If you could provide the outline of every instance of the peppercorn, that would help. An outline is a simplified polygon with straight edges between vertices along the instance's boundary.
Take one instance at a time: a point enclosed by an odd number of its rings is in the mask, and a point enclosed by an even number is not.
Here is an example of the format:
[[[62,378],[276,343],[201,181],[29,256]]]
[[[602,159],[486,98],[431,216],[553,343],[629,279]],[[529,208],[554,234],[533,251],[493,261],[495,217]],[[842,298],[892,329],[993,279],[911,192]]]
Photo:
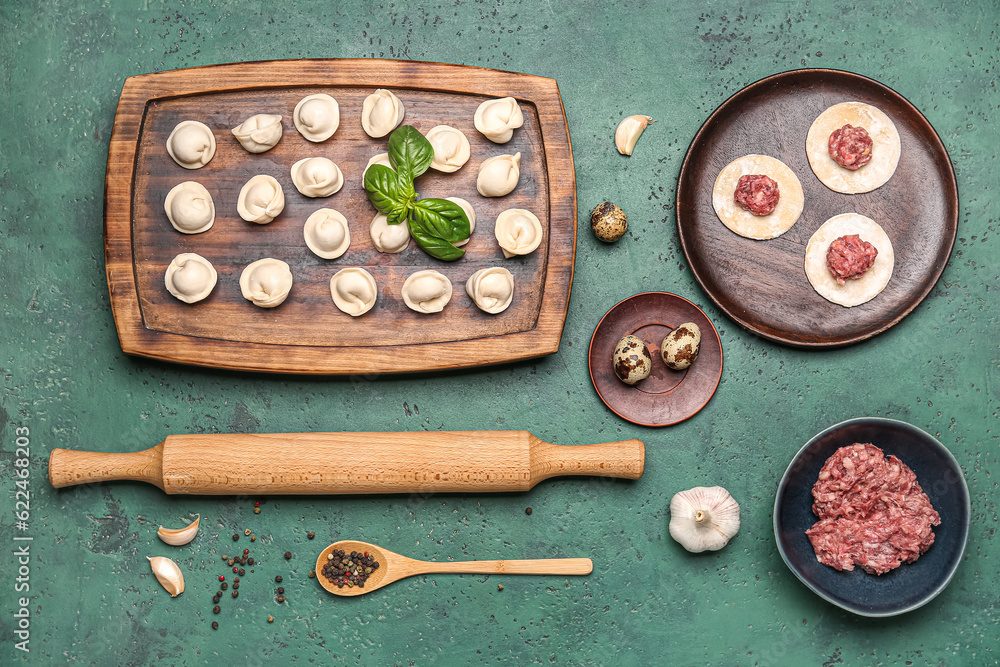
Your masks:
[[[498,591],[502,591],[504,588],[505,587],[501,584],[498,584]]]
[[[315,532],[313,531],[309,531],[307,534],[307,538],[311,540],[314,539],[315,535]]]
[[[235,543],[236,540],[237,542],[239,538],[238,534],[233,533],[232,539]]]
[[[531,507],[527,507],[525,511],[526,515],[531,515],[532,513],[532,509]]]
[[[252,532],[251,529],[247,528],[246,530],[245,528],[244,535],[246,536],[250,536]]]
[[[233,590],[232,592],[232,596],[233,598],[237,598],[239,594],[239,591],[237,590]]]
[[[249,549],[244,549],[243,552],[244,556],[245,556],[249,553]]]
[[[284,594],[284,592],[285,592],[283,587],[278,587],[277,589],[277,593],[280,594]]]
[[[314,570],[310,570],[308,573],[308,578],[315,578],[316,574]]]
[[[240,577],[238,576],[234,578],[234,583],[237,583],[237,585],[240,581]]]
[[[245,574],[245,569],[241,568],[239,568],[238,573],[240,576],[244,576]]]
[[[229,558],[227,562],[228,565],[230,566],[234,565],[235,561],[235,558]]]
[[[222,555],[221,559],[224,561],[228,559],[228,556],[226,555]]]
[[[259,507],[257,507],[253,509],[255,514],[260,514],[261,512],[260,508]]]
[[[255,542],[257,538],[256,535],[252,535],[251,537],[251,541],[254,542]]]
[[[284,554],[284,558],[289,561],[292,557],[292,553],[290,551],[286,551]]]
[[[285,598],[283,595],[279,595],[277,598],[277,602],[279,603],[283,603],[285,602]]]
[[[239,569],[239,568],[234,566],[232,571],[234,572],[232,573],[238,573]]]
[[[249,557],[248,560],[248,564],[252,566],[254,565],[255,561],[253,557]]]
[[[223,582],[220,587],[223,591],[228,589],[228,583],[224,582]]]
[[[260,506],[260,502],[259,501],[255,501],[254,503],[254,507],[258,507]]]
[[[217,595],[212,597],[213,604],[217,604],[219,603],[221,599],[221,595]]]
[[[222,574],[220,574],[219,577],[219,581],[225,581],[226,579],[226,575]]]
[[[282,581],[282,577],[281,575],[277,575],[276,577],[275,575],[275,582],[277,583],[281,583]]]
[[[222,611],[221,610],[220,606],[217,605],[213,607],[213,613],[218,614]]]
[[[239,588],[239,584],[238,583],[234,583],[233,585],[233,589],[236,590],[240,589]]]
[[[219,626],[218,622],[217,621],[213,621],[211,625],[212,629],[214,630],[218,630]]]
[[[268,619],[267,620],[268,623],[273,623],[274,619],[274,617],[269,615]]]

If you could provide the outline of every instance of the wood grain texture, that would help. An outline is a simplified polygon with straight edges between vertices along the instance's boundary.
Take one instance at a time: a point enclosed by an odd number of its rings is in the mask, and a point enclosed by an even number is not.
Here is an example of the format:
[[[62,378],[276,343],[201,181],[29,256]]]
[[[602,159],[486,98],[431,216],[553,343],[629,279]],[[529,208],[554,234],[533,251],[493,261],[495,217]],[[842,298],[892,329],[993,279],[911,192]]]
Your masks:
[[[681,170],[677,190],[677,218],[679,238],[694,277],[712,300],[730,317],[759,336],[782,343],[806,347],[837,346],[861,341],[888,329],[911,312],[928,295],[946,267],[958,230],[958,190],[949,155],[930,123],[906,99],[884,85],[860,75],[833,70],[817,69],[786,72],[755,82],[726,101],[709,118],[692,141]],[[902,154],[895,174],[885,185],[869,193],[850,195],[829,191],[811,171],[804,147],[810,125],[826,108],[843,101],[860,101],[878,107],[892,119],[901,137]],[[895,271],[885,290],[871,302],[848,309],[825,300],[813,290],[803,270],[805,249],[811,234],[831,216],[852,211],[879,222],[892,241],[896,257]],[[732,234],[718,219],[712,205],[712,190],[716,176],[732,160],[751,153],[768,154],[781,160],[797,174],[805,193],[805,207],[799,221],[785,234],[773,240],[755,241]]]
[[[353,540],[343,540],[331,544],[318,555],[316,565],[316,578],[327,591],[339,596],[352,597],[371,592],[405,578],[423,574],[448,573],[459,574],[464,573],[494,575],[506,574],[519,575],[587,575],[593,571],[593,561],[588,558],[566,558],[437,562],[417,560],[396,553],[374,544]],[[340,587],[322,575],[323,566],[328,562],[328,557],[336,548],[349,554],[354,551],[370,554],[380,565],[372,572],[363,587]]]
[[[110,144],[105,199],[106,267],[115,323],[125,353],[220,368],[310,374],[369,374],[444,369],[493,364],[557,352],[572,284],[576,225],[575,176],[568,130],[557,84],[553,79],[457,65],[381,60],[293,60],[202,67],[130,77],[123,86]],[[472,159],[454,175],[430,171],[415,182],[421,197],[465,197],[477,211],[477,224],[463,259],[443,263],[426,255],[414,242],[400,255],[376,252],[367,229],[375,213],[365,194],[360,176],[370,157],[386,150],[387,137],[373,140],[360,127],[362,100],[379,86],[393,90],[405,104],[405,122],[424,132],[441,123],[462,129],[472,144]],[[173,230],[163,209],[163,199],[173,186],[185,180],[199,181],[211,192],[218,213],[213,228],[202,234],[186,235]],[[245,265],[264,257],[280,258],[290,264],[295,282],[287,301],[276,309],[260,309],[243,298],[237,282]],[[173,256],[193,251],[211,260],[219,275],[218,285],[206,301],[189,305],[172,298],[163,283],[163,274]],[[505,260],[492,233],[496,214],[508,208],[528,208],[543,221],[544,235],[542,246],[529,256]],[[343,257],[326,261],[309,252],[301,232],[307,215],[323,206],[339,210],[349,221],[352,245]],[[205,122],[216,136],[217,150],[212,162],[198,170],[184,170],[167,155],[164,142],[176,123],[189,119]],[[376,307],[357,319],[340,312],[331,301],[329,279],[337,270],[362,265],[375,277],[380,291]],[[261,173],[273,175],[284,188],[286,210],[267,226],[242,221],[235,210],[239,190],[251,176]],[[293,127],[292,110],[301,97],[318,92],[330,93],[340,104],[341,126],[332,138],[319,144],[306,141]],[[406,308],[399,291],[408,274],[427,267],[440,271],[451,279],[455,295],[441,314],[421,315]],[[482,313],[465,293],[464,283],[479,267],[504,266],[515,276],[515,297],[510,309],[498,315]],[[508,144],[494,145],[473,128],[473,114],[483,100],[504,96],[517,97],[526,121]],[[341,191],[327,198],[302,197],[291,183],[290,166],[300,158],[324,155],[340,166],[346,181]],[[484,198],[475,190],[479,164],[489,156],[522,152],[520,185],[503,198]],[[230,129],[255,113],[281,113],[284,136],[275,148],[257,156],[242,149]]]
[[[170,494],[230,495],[235,494],[346,494],[474,492],[525,492],[541,481],[555,476],[584,475],[638,479],[644,470],[644,444],[638,440],[589,445],[555,445],[540,440],[526,431],[415,432],[375,433],[211,434],[171,435],[155,447],[139,452],[123,454],[54,449],[49,458],[49,480],[54,487],[117,480],[147,481]]]

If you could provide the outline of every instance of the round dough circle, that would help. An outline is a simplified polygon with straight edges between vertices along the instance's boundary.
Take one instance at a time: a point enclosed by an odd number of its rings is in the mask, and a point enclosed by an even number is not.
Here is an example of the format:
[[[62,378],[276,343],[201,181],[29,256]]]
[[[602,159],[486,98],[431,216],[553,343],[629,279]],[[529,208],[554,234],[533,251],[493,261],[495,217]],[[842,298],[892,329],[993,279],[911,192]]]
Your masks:
[[[901,153],[900,137],[891,119],[876,107],[860,102],[845,102],[830,107],[817,117],[808,131],[806,142],[806,153],[813,172],[824,185],[835,192],[853,194],[869,192],[885,184],[895,172]],[[873,142],[871,161],[853,172],[837,164],[829,155],[829,138],[831,133],[846,124],[865,128]]]
[[[288,295],[293,283],[293,278],[288,264],[283,261],[272,258],[265,258],[251,263],[243,270],[239,282],[244,298],[263,308],[273,308],[284,302]]]
[[[449,302],[453,293],[453,288],[449,279],[439,272],[427,269],[415,272],[407,277],[402,286],[401,293],[405,304],[411,309],[420,313],[434,313],[442,311]]]
[[[303,231],[304,239],[308,248],[319,257],[326,259],[334,259],[343,255],[349,247],[351,240],[348,222],[341,212],[328,208],[321,208],[313,213],[307,218]]]
[[[347,314],[355,317],[365,314],[375,305],[377,298],[377,287],[374,277],[364,269],[359,267],[349,267],[339,271],[330,279],[331,296],[338,309]]]
[[[321,142],[331,137],[339,127],[340,117],[338,102],[331,96],[321,93],[306,96],[298,102],[293,112],[293,122],[296,128],[305,139],[312,142]]]
[[[856,213],[845,213],[830,218],[812,235],[807,246],[804,265],[806,276],[817,293],[829,301],[847,307],[863,304],[878,295],[890,280],[894,265],[894,252],[891,242],[882,227],[869,218]],[[826,259],[830,244],[838,238],[856,233],[862,240],[871,243],[879,252],[872,266],[858,279],[850,279],[843,285],[838,284],[828,268]]]
[[[733,161],[719,173],[713,188],[713,206],[719,218],[725,226],[738,235],[755,240],[764,240],[778,237],[792,227],[801,215],[804,205],[804,194],[799,180],[789,167],[775,158],[763,155],[747,155]],[[756,216],[740,207],[734,200],[734,194],[740,177],[744,175],[756,175],[765,174],[778,183],[779,191],[779,200],[773,212],[764,216]]]
[[[194,253],[181,253],[174,258],[168,266],[164,278],[165,286],[174,297],[186,303],[194,303],[205,299],[211,292],[217,284],[217,273],[212,264],[206,258]]]
[[[164,202],[164,209],[171,224],[177,231],[187,234],[195,234],[205,232],[213,226],[215,217],[215,211],[214,202],[208,190],[198,182],[192,181],[185,181],[173,187],[168,193]]]

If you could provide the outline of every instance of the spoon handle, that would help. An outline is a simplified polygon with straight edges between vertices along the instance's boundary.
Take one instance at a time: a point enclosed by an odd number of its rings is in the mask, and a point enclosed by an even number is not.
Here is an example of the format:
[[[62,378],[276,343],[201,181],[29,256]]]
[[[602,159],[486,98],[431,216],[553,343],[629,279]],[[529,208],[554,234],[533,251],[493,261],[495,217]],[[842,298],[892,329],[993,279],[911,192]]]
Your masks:
[[[493,574],[548,575],[589,575],[593,570],[592,560],[588,558],[554,558],[550,559],[501,560],[439,562],[419,561],[418,571],[413,573],[460,573]]]

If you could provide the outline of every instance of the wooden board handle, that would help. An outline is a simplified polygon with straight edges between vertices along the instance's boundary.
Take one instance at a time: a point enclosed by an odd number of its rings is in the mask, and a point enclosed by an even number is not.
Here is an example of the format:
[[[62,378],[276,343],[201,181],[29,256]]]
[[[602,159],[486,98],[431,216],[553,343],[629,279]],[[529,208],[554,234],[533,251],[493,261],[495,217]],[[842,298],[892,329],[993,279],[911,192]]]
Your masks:
[[[124,480],[150,482],[170,494],[346,494],[526,491],[544,479],[561,475],[589,475],[638,479],[644,470],[644,444],[638,440],[592,445],[552,445],[525,431],[417,432],[379,433],[211,434],[170,435],[158,446],[141,452],[122,454],[53,450],[50,455],[49,474],[51,484],[57,488],[84,483]]]

